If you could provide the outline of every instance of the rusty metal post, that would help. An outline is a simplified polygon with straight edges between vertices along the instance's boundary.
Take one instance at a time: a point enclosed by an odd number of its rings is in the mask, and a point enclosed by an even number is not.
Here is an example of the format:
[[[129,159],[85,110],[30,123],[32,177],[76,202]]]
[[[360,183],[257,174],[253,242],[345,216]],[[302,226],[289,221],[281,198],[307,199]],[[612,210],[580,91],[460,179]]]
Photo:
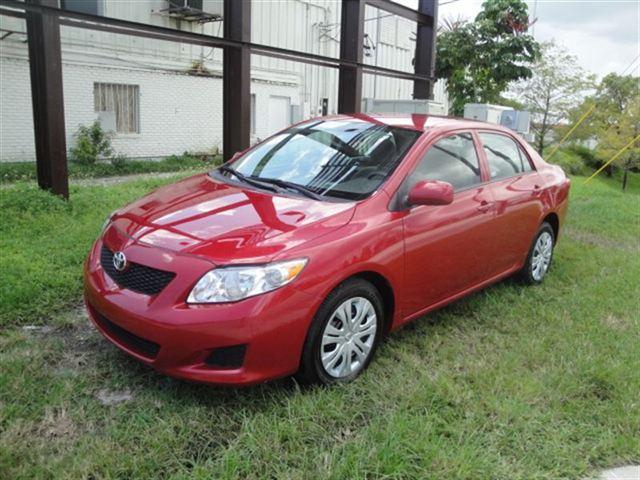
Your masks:
[[[361,64],[363,59],[364,23],[365,0],[342,0],[340,47],[340,59]],[[349,65],[342,64],[339,69],[338,102],[338,113],[357,113],[361,111],[362,93],[362,67],[358,65]]]
[[[57,15],[26,10],[26,16],[33,116],[37,166],[37,179],[40,187],[64,198],[69,198],[66,147],[63,90],[59,19]],[[58,4],[57,0],[27,0],[28,3],[57,8]]]
[[[223,157],[226,162],[237,152],[250,147],[251,110],[250,91],[250,50],[248,46],[225,46],[223,56]],[[224,38],[237,41],[250,43],[251,37],[251,0],[224,0]]]

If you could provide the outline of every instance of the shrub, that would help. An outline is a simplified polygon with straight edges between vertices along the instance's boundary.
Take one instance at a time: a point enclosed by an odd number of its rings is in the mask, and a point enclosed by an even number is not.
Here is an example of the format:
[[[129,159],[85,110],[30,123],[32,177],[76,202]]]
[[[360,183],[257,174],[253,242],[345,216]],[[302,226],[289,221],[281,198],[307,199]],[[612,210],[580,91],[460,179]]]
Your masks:
[[[582,145],[574,144],[567,147],[566,146],[566,150],[571,153],[578,156],[583,162],[587,166],[591,168],[596,169],[603,165],[603,161],[597,157],[594,151],[587,147]]]
[[[582,175],[585,171],[585,165],[582,158],[578,155],[567,149],[559,149],[549,161],[554,164],[559,165],[567,174],[574,175]]]
[[[99,158],[103,158],[111,156],[113,152],[111,146],[112,133],[103,131],[100,122],[96,120],[89,126],[80,125],[77,132],[73,135],[76,137],[76,145],[70,149],[70,160],[75,163],[83,165],[92,165],[96,163]]]
[[[110,156],[110,161],[111,165],[117,169],[123,169],[127,161],[127,157],[125,155],[121,154],[117,154],[111,157]]]

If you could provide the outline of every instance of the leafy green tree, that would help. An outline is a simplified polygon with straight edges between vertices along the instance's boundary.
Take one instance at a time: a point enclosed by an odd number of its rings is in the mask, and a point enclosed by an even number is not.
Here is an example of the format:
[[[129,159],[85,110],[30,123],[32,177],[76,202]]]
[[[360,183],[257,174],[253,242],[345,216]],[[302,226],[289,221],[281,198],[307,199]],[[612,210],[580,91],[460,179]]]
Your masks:
[[[572,135],[572,139],[595,139],[597,143],[596,150],[596,161],[589,165],[594,168],[598,168],[614,156],[640,134],[640,86],[639,79],[630,75],[623,76],[613,73],[604,77],[593,94],[586,98],[583,103],[574,109],[571,113],[568,124],[572,124],[589,110],[592,106],[595,107],[587,119]],[[636,141],[619,155],[614,162],[606,168],[605,173],[610,177],[616,168],[623,168],[625,179],[627,171],[640,168],[640,142]]]
[[[594,123],[595,137],[598,142],[596,150],[599,157],[606,161],[618,155],[612,164],[614,168],[622,168],[624,172],[623,179],[623,189],[626,188],[628,170],[640,168],[640,142],[636,139],[640,133],[640,104],[639,79],[630,75],[622,76],[615,74],[608,74],[602,81],[595,96],[596,112]],[[606,173],[611,174],[611,169]]]
[[[453,115],[462,115],[466,103],[497,102],[509,83],[517,80],[531,77],[532,73],[530,65],[537,60],[539,53],[539,46],[532,36],[528,34],[529,20],[527,4],[521,0],[486,0],[483,4],[482,9],[473,22],[463,22],[458,19],[447,22],[438,35],[436,63],[436,78],[446,79]]]
[[[541,56],[533,67],[534,74],[531,78],[517,83],[512,87],[512,91],[532,115],[531,129],[535,137],[535,147],[541,155],[543,151],[552,140],[552,133],[565,123],[573,125],[578,121],[579,117],[567,122],[574,108],[581,103],[587,90],[593,87],[593,77],[589,75],[578,65],[576,57],[568,53],[566,49],[551,42],[546,42],[541,45]],[[590,108],[590,104],[585,104],[585,108]]]

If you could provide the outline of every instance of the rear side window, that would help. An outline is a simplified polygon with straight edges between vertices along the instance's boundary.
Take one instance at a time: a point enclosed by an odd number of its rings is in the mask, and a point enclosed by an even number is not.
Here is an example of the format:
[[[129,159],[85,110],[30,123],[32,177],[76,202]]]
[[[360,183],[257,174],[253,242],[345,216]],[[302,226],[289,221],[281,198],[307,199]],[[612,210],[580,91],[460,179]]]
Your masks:
[[[444,181],[452,184],[455,190],[461,190],[472,186],[481,183],[481,172],[478,158],[471,133],[461,133],[443,138],[430,147],[416,169],[411,175],[410,181],[411,185],[423,180],[435,180]]]
[[[528,156],[520,145],[518,145],[521,159],[522,160],[523,172],[528,172],[533,170],[531,163]]]
[[[511,177],[518,174],[533,170],[532,169],[528,160],[514,140],[504,135],[487,133],[479,133],[480,138],[487,158],[490,174],[490,180],[496,180]]]

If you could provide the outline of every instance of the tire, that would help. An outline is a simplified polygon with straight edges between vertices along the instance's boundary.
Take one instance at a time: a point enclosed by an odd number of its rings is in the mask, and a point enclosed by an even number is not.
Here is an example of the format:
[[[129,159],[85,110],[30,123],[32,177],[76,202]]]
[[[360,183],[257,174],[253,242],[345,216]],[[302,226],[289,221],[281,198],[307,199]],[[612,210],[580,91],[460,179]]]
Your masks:
[[[356,278],[346,281],[333,290],[323,302],[315,315],[308,333],[303,350],[300,371],[295,375],[302,384],[324,384],[347,383],[353,380],[365,370],[373,358],[383,331],[383,302],[379,291],[370,283],[362,279]],[[348,320],[350,315],[352,323],[342,321]]]
[[[552,260],[555,243],[555,238],[553,229],[549,223],[543,222],[536,233],[529,251],[525,264],[519,273],[519,278],[526,283],[532,285],[536,285],[542,283],[549,269]]]

